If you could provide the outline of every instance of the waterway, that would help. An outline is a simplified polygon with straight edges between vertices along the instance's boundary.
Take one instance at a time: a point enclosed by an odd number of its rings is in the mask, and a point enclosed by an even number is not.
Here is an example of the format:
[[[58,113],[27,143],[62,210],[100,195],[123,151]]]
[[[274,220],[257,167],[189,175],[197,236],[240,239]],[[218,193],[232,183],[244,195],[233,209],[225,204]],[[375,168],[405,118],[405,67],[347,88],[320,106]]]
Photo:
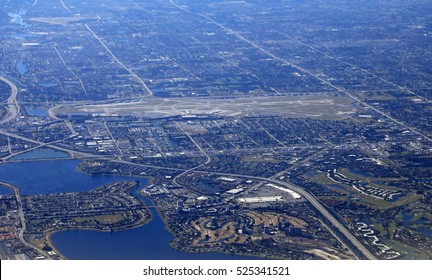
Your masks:
[[[12,157],[12,160],[25,160],[44,159],[51,159],[64,158],[68,158],[69,154],[68,153],[52,149],[46,148],[42,148],[34,150],[33,150],[29,152],[23,153],[16,156]]]
[[[134,178],[119,176],[91,176],[78,171],[79,160],[46,160],[42,161],[12,162],[0,165],[0,180],[10,183],[18,187],[23,195],[69,192],[80,192],[92,190],[102,185],[118,180],[137,180]],[[145,183],[147,183],[146,179],[141,179]]]
[[[196,259],[202,260],[207,259],[229,259],[257,259],[253,257],[219,253],[191,253],[173,249],[169,244],[173,239],[172,234],[167,230],[163,221],[155,209],[151,208],[153,219],[149,224],[130,230],[115,232],[103,232],[88,230],[71,230],[54,233],[51,238],[54,247],[63,255],[69,259],[108,259],[115,260],[122,259],[129,260],[136,259],[140,260],[153,259],[164,260],[179,259],[183,260]],[[78,171],[79,160],[47,160],[43,161],[13,162],[0,165],[0,180],[16,185],[23,194],[40,194],[62,192],[70,192],[87,191],[116,180],[139,180],[141,185],[149,183],[147,179],[118,176],[91,176]],[[141,197],[147,205],[152,203]]]
[[[159,214],[154,208],[150,208],[153,215],[153,220],[148,224],[141,227],[125,231],[114,232],[110,233],[87,230],[76,230],[57,232],[52,235],[51,240],[55,248],[59,250],[66,258],[76,260],[80,259],[97,260],[202,260],[239,260],[258,259],[252,257],[239,255],[227,254],[213,252],[205,253],[191,253],[174,249],[168,244],[173,240],[173,236],[165,227],[165,225]],[[143,200],[148,204],[151,203],[147,200]]]
[[[16,68],[20,75],[24,75],[27,71],[26,65],[22,62],[24,61],[18,60],[16,63]]]
[[[10,189],[1,185],[0,186],[0,195],[13,195],[13,191]]]
[[[48,109],[44,107],[25,106],[24,107],[24,108],[26,112],[29,116],[47,117],[48,117]]]

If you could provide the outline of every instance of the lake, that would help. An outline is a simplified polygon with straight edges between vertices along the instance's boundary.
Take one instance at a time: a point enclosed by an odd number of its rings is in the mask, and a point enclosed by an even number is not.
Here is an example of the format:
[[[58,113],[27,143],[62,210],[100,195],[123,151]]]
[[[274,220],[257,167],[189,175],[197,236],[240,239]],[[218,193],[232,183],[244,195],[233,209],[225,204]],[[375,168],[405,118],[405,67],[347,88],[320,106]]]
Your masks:
[[[52,235],[52,243],[59,252],[69,259],[106,259],[115,260],[122,259],[129,260],[136,259],[140,260],[155,259],[162,260],[179,259],[184,260],[195,259],[199,260],[208,259],[234,260],[257,259],[253,257],[218,253],[189,253],[173,249],[169,244],[173,237],[171,233],[166,229],[163,221],[156,210],[151,208],[154,218],[149,224],[130,230],[115,232],[103,232],[88,230],[73,230],[57,232]],[[41,194],[61,192],[72,192],[87,191],[116,180],[138,180],[143,184],[147,184],[149,179],[118,176],[91,176],[78,171],[79,160],[47,160],[45,161],[13,162],[0,165],[0,180],[16,185],[23,194]],[[146,204],[152,203],[141,196]]]
[[[259,259],[253,257],[212,252],[208,253],[191,253],[177,250],[172,248],[169,244],[173,239],[172,234],[166,229],[163,221],[156,210],[150,207],[153,215],[153,220],[148,224],[141,227],[125,231],[111,232],[101,232],[89,230],[76,230],[57,232],[52,235],[51,240],[54,246],[67,258],[76,260],[80,259],[93,260],[228,260],[238,260]],[[143,200],[148,204],[151,203],[147,200]]]
[[[81,161],[79,160],[46,160],[42,161],[12,162],[0,165],[0,181],[4,181],[18,186],[22,194],[42,194],[68,192],[80,192],[92,190],[102,185],[118,180],[135,180],[138,178],[133,178],[121,176],[91,176],[78,171],[77,167]],[[143,183],[147,183],[147,179],[139,178]]]
[[[24,106],[24,108],[26,112],[29,116],[48,117],[48,112],[47,108],[41,107],[28,106]]]
[[[0,186],[0,195],[13,195],[13,191],[10,189],[1,185]]]
[[[25,64],[20,60],[19,59],[16,63],[16,68],[20,75],[24,75],[26,73],[27,69]]]
[[[48,148],[39,148],[41,149],[36,149],[29,152],[23,153],[12,157],[13,160],[24,160],[43,159],[49,159],[64,158],[68,158],[69,154],[65,152],[52,149]]]

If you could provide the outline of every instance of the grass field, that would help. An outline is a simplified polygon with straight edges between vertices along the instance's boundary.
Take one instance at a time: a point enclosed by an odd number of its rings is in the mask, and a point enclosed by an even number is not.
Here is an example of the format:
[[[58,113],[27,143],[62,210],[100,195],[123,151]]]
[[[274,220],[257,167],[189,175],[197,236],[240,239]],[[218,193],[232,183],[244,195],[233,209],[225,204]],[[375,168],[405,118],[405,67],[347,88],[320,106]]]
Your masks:
[[[371,208],[377,208],[383,210],[408,204],[412,203],[420,199],[422,197],[417,194],[412,192],[407,194],[396,202],[392,202],[380,199],[367,195],[363,194],[355,189],[351,186],[341,183],[337,184],[326,177],[325,173],[321,172],[316,172],[310,179],[315,182],[326,186],[330,189],[339,193],[348,195],[352,195],[359,199],[357,202]],[[352,173],[347,169],[342,169],[338,171],[347,177],[359,180],[370,183],[370,185],[376,187],[389,190],[400,190],[397,188],[385,185],[372,183],[378,181],[391,181],[402,180],[399,178],[378,178],[368,177],[357,174]]]
[[[241,234],[236,230],[239,226],[237,220],[226,220],[215,217],[203,217],[191,223],[191,225],[194,229],[200,233],[200,236],[193,241],[194,246],[203,246],[222,242],[227,244],[234,243],[242,244],[247,241],[247,236]],[[303,229],[305,229],[308,225],[305,221],[285,214],[281,214],[270,212],[264,212],[248,211],[243,214],[253,219],[253,232],[256,232],[255,236],[251,236],[251,239],[258,240],[262,239],[263,236],[259,229],[261,225],[277,227],[279,221],[286,220],[294,226]]]
[[[394,181],[398,181],[403,180],[405,179],[400,177],[398,178],[393,177],[389,178],[379,178],[363,175],[356,173],[349,169],[345,168],[342,168],[338,169],[338,172],[350,178],[360,180],[364,182],[372,183],[372,184],[377,181],[387,181],[389,182]],[[385,187],[389,187],[389,189],[398,189],[387,186],[382,186]]]
[[[113,215],[103,215],[87,217],[81,217],[75,218],[76,223],[94,222],[96,221],[102,224],[106,224],[106,225],[110,224],[114,224],[119,222],[125,218],[120,214],[117,214]]]
[[[418,249],[402,243],[396,240],[386,240],[385,243],[387,245],[399,252],[400,252],[405,255],[407,255],[402,259],[421,259],[423,260],[428,259],[428,256],[420,250],[418,250]]]

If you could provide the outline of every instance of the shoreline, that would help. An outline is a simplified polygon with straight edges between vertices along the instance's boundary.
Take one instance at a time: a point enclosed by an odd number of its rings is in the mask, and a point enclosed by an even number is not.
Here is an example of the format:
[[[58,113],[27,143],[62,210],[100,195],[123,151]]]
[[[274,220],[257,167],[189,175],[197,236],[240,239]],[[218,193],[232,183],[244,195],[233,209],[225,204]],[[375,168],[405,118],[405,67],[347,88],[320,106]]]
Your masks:
[[[125,231],[141,227],[147,225],[153,220],[154,216],[151,210],[147,207],[148,205],[141,198],[133,194],[137,193],[141,196],[138,191],[154,182],[154,178],[149,176],[142,176],[138,175],[136,176],[117,174],[106,174],[102,173],[98,174],[92,174],[84,171],[80,166],[86,160],[67,157],[62,158],[54,158],[40,159],[22,160],[28,162],[33,162],[45,160],[79,161],[75,168],[76,172],[84,174],[88,176],[99,176],[108,178],[113,177],[125,177],[117,180],[113,179],[113,182],[118,181],[125,181],[136,182],[137,185],[129,191],[129,194],[133,196],[141,202],[145,208],[145,211],[149,214],[149,218],[147,220],[145,213],[138,221],[138,223],[133,226],[126,228],[115,229],[112,231]],[[53,229],[47,228],[41,239],[32,239],[32,244],[38,244],[34,246],[40,250],[43,250],[44,244],[48,245],[56,254],[60,259],[68,259],[54,244],[52,240],[53,234],[64,231],[77,230],[88,230],[108,233],[112,230],[108,230],[93,228],[69,228]],[[1,186],[11,191],[12,196],[14,191],[9,185],[11,183],[0,181]],[[148,180],[144,183],[139,179],[145,179]],[[101,188],[104,184],[98,186],[93,189]],[[0,162],[0,164],[7,164],[8,162]],[[11,161],[9,163],[13,163],[16,161]],[[42,245],[37,243],[42,242]],[[17,189],[21,189],[19,186]]]
[[[71,228],[69,229],[67,228],[55,230],[48,230],[44,235],[44,240],[48,246],[50,246],[53,251],[64,260],[70,260],[65,256],[63,255],[53,243],[52,239],[52,235],[53,235],[60,232],[69,231],[92,231],[108,233],[114,232],[118,232],[130,230],[142,227],[147,225],[154,219],[153,215],[151,215],[151,218],[147,221],[145,223],[134,226],[129,228],[114,230],[113,231],[107,230],[98,229],[90,228]],[[150,209],[149,212],[151,212]]]
[[[160,218],[164,224],[165,229],[171,234],[173,238],[171,242],[169,242],[169,246],[175,250],[196,254],[205,253],[219,253],[227,255],[236,255],[250,257],[258,258],[264,260],[286,260],[282,258],[264,256],[251,254],[237,253],[232,253],[228,251],[212,250],[197,251],[191,250],[182,249],[174,247],[172,243],[176,238],[176,236],[174,235],[172,230],[167,222],[165,217],[159,209],[160,208],[156,208],[156,210]],[[155,205],[154,201],[150,198],[148,197],[144,197],[147,199],[154,205]]]
[[[154,183],[155,179],[150,176],[103,173],[96,174],[87,172],[81,168],[81,163],[86,160],[79,160],[82,162],[76,166],[76,171],[91,176],[101,176],[110,177],[114,176],[121,177],[125,177],[123,181],[134,181],[138,182],[138,186],[133,189],[131,189],[129,193],[142,202],[150,215],[150,219],[141,219],[141,222],[131,227],[111,230],[92,228],[71,228],[51,229],[47,229],[42,239],[36,239],[35,241],[39,240],[50,247],[53,252],[54,250],[59,260],[69,260],[54,244],[52,237],[54,234],[64,231],[78,231],[76,230],[92,231],[109,233],[110,232],[117,232],[130,230],[142,227],[152,222],[157,214],[160,218],[164,225],[164,229],[168,231],[172,238],[167,245],[169,245],[172,249],[193,254],[210,253],[217,253],[227,255],[233,255],[249,257],[260,259],[277,259],[279,258],[258,255],[239,253],[227,251],[207,249],[207,250],[198,247],[196,248],[181,248],[175,247],[173,243],[177,238],[173,232],[167,221],[167,219],[161,210],[157,206],[154,210],[157,212],[155,214],[149,207],[156,205],[155,201],[148,196],[142,195],[141,190],[145,187]],[[147,179],[146,184],[141,184],[141,182],[135,179]],[[63,158],[60,160],[77,160],[72,158]],[[41,251],[43,249],[38,246]]]
[[[279,259],[274,257],[269,257],[258,255],[238,253],[234,253],[226,251],[214,250],[205,250],[201,251],[198,247],[198,251],[192,250],[182,249],[172,246],[172,241],[176,239],[176,238],[159,208],[155,208],[155,210],[164,224],[164,228],[171,234],[172,240],[168,244],[172,249],[188,253],[194,254],[217,253],[228,255],[235,255],[249,257],[266,260]],[[46,242],[58,256],[64,260],[68,260],[68,258],[61,253],[52,242],[52,235],[59,232],[66,231],[71,231],[86,230],[108,233],[111,231],[105,230],[85,228],[79,229],[78,227],[73,229],[65,229],[55,230],[49,231],[44,239]],[[155,205],[154,201],[151,198],[140,195],[139,190],[135,192],[140,197],[139,199],[147,206],[149,206]],[[114,232],[131,230],[137,228],[148,225],[149,223],[153,221],[155,217],[150,209],[147,210],[151,213],[151,218],[144,224],[135,226],[130,228],[118,230],[114,230]],[[141,197],[145,198],[152,204],[149,205]],[[153,182],[150,179],[148,186]],[[138,188],[142,189],[143,185]]]
[[[93,176],[110,177],[115,176],[120,177],[139,178],[146,179],[149,181],[147,185],[146,186],[151,184],[154,182],[154,178],[152,176],[148,175],[132,175],[128,174],[128,175],[119,173],[121,174],[105,173],[104,172],[98,173],[91,173],[87,172],[81,168],[81,164],[86,161],[88,161],[88,159],[70,158],[72,160],[77,160],[82,162],[76,166],[76,171],[89,176]],[[68,158],[64,159],[67,160],[68,160]],[[130,180],[133,181],[137,181],[135,180]]]
[[[0,187],[3,187],[11,191],[11,194],[5,194],[8,195],[14,195],[14,189],[8,185],[11,184],[3,181],[0,181]]]
[[[116,232],[131,230],[137,228],[147,225],[153,221],[154,217],[152,211],[148,207],[148,206],[142,199],[138,198],[145,206],[147,211],[150,213],[150,218],[143,223],[129,228],[114,230],[113,231],[100,229],[88,228],[69,228],[71,229],[66,228],[57,230],[48,230],[44,235],[43,239],[47,245],[51,247],[53,251],[63,259],[68,261],[68,258],[61,253],[52,242],[52,235],[59,232],[68,231],[81,230],[86,231],[86,230],[90,231],[105,232],[105,233]],[[139,192],[139,190],[146,186],[151,185],[154,180],[154,178],[147,176],[146,177],[142,176],[141,178],[145,178],[148,179],[148,183],[144,186],[139,185],[135,192]],[[79,168],[78,164],[77,169],[79,171],[90,176],[93,175],[87,173]],[[133,195],[134,190],[130,190],[130,194]],[[111,176],[106,174],[100,174],[103,176]],[[130,180],[133,181],[135,180]]]

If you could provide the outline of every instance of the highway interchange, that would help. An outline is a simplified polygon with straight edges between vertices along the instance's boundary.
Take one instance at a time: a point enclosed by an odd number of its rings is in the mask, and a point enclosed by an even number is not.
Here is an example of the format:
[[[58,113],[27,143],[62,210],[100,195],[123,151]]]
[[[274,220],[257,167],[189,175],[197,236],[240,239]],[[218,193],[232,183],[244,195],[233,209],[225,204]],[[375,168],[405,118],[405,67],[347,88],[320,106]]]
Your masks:
[[[284,187],[300,194],[337,229],[339,230],[339,233],[331,230],[332,233],[338,240],[343,241],[338,235],[340,233],[348,240],[368,259],[377,259],[374,255],[342,224],[319,202],[317,198],[298,186],[272,178],[266,178],[236,174],[202,171],[198,170],[211,162],[211,157],[196,143],[190,134],[185,133],[204,155],[207,158],[205,162],[192,168],[185,170],[173,179],[173,184],[178,184],[176,179],[193,171],[215,175],[223,175],[257,180],[261,182],[273,183]],[[83,158],[103,159],[126,164],[132,164],[138,166],[162,169],[171,169],[164,167],[133,163],[126,161],[120,157],[111,157],[96,155],[90,153],[80,152],[54,145],[57,141],[50,143],[46,143],[38,141],[12,133],[0,129],[0,134],[6,136],[30,142],[38,145],[36,148],[44,147],[48,147],[54,149],[69,153],[74,157]],[[19,89],[9,80],[1,76],[0,79],[8,84],[11,88],[11,94],[8,100],[8,112],[0,123],[4,124],[13,120],[19,116],[20,108],[16,98]],[[23,234],[25,230],[25,226],[20,230],[20,238],[24,239]],[[9,159],[17,154],[13,154],[1,159],[5,161]],[[20,197],[18,190],[13,187],[18,200]],[[53,112],[55,110],[50,110],[50,116],[58,119]],[[65,121],[69,128],[73,126],[67,121]],[[21,153],[36,149],[32,148],[19,153]],[[71,138],[75,134],[72,127],[72,133]],[[344,245],[348,248],[352,247],[348,244]],[[24,225],[26,221],[21,221]],[[357,256],[357,258],[362,258],[362,256]]]
[[[181,173],[172,180],[172,184],[177,184],[180,177],[194,172],[212,175],[220,175],[255,180],[259,182],[272,183],[297,192],[311,204],[337,231],[328,228],[336,238],[348,248],[356,248],[362,255],[357,254],[357,258],[377,259],[353,233],[347,228],[313,195],[301,187],[281,180],[277,180],[275,175],[269,178],[229,173],[205,171],[200,169],[212,163],[212,159],[190,134],[184,131],[183,132],[205,157],[205,162],[188,169],[174,168],[130,162],[121,155],[121,149],[117,145],[120,155],[114,156],[103,156],[91,153],[77,151],[57,145],[61,140],[46,142],[35,140],[12,132],[5,129],[0,129],[0,135],[21,140],[34,144],[36,146],[2,157],[1,161],[5,162],[17,155],[43,147],[47,147],[69,153],[73,158],[84,158],[101,159],[124,164],[161,169],[180,171]],[[181,12],[200,17],[208,23],[216,26],[226,33],[235,37],[240,41],[259,51],[270,59],[292,67],[304,75],[313,77],[336,92],[345,95],[358,105],[364,108],[368,108],[387,121],[398,125],[417,135],[431,143],[432,138],[425,133],[401,120],[395,118],[382,109],[365,102],[341,86],[336,85],[313,71],[283,58],[257,41],[248,38],[240,32],[226,26],[218,21],[206,15],[190,11],[187,7],[178,5],[174,0],[168,1]],[[148,100],[153,97],[153,93],[142,78],[138,76],[133,68],[125,64],[109,47],[109,42],[97,34],[95,30],[87,22],[84,27],[92,36],[108,53],[115,63],[125,70],[136,80],[140,83],[146,96],[142,100]],[[10,78],[0,76],[0,80],[10,87],[11,94],[4,102],[6,112],[0,121],[0,125],[10,124],[19,117],[22,112],[18,100],[19,89]],[[49,115],[52,119],[65,122],[70,131],[70,137],[74,137],[76,133],[72,123],[56,116],[57,109],[67,104],[58,103],[48,110]],[[355,65],[334,56],[329,55],[309,45],[299,42],[306,47],[320,53],[325,56],[354,68],[359,68]],[[79,81],[83,91],[87,94],[83,81],[75,74],[62,57],[61,52],[54,46],[55,51],[64,65]],[[369,70],[361,69],[359,70],[402,90],[401,86],[375,74]],[[23,243],[27,244],[23,236],[25,229],[25,220],[21,206],[20,216],[23,226],[20,230],[19,237]],[[14,190],[19,206],[22,204],[18,188],[10,187]],[[85,101],[84,104],[95,104],[104,105],[103,101]],[[63,8],[72,13],[64,2],[60,1]],[[270,137],[283,146],[284,144],[267,132]],[[82,104],[84,102],[72,102],[66,105]],[[136,7],[142,7],[133,1],[131,1]],[[413,91],[408,90],[411,94],[416,95]],[[348,240],[352,244],[348,244],[344,240]],[[36,0],[33,5],[37,4]]]

